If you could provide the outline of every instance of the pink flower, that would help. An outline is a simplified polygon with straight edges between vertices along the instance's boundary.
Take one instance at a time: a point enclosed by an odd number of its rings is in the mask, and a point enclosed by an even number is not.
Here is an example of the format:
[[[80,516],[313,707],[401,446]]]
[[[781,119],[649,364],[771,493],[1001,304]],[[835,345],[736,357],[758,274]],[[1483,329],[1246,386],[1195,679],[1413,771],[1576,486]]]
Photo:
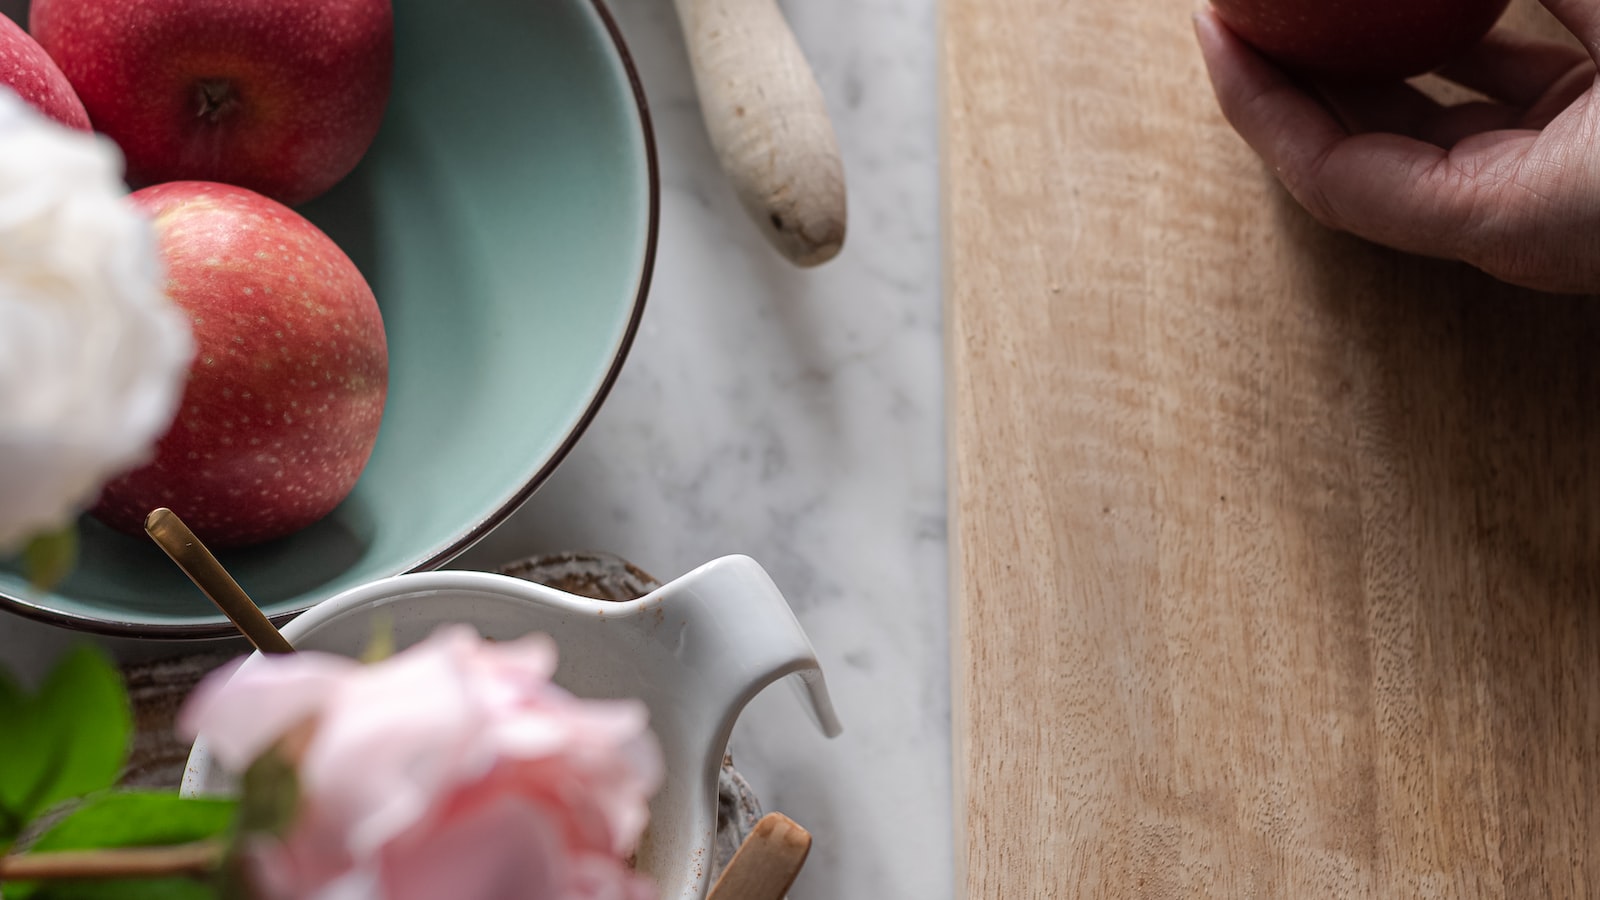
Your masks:
[[[309,724],[308,738],[298,757],[301,803],[289,834],[255,848],[259,889],[268,898],[467,900],[651,900],[657,891],[621,861],[632,851],[646,824],[648,799],[662,783],[661,758],[641,702],[580,700],[549,681],[557,663],[554,643],[540,635],[502,643],[486,642],[467,626],[453,626],[377,665],[311,652],[259,659],[248,667],[216,673],[195,689],[179,721],[189,734],[203,733],[215,758],[223,767],[239,772],[293,729]]]

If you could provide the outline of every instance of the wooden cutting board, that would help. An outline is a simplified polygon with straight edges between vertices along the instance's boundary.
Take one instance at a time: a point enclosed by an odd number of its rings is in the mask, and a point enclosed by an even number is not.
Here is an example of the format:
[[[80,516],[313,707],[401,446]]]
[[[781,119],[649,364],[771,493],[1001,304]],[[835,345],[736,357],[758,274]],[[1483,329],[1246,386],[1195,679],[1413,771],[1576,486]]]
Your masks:
[[[1510,289],[1458,265],[1401,256],[1319,228],[1289,202],[1217,114],[1192,38],[1189,0],[944,0],[941,42],[952,526],[958,894],[974,898],[1108,897],[1339,898],[1600,897],[1600,298],[1553,298]],[[1519,6],[1519,21],[1550,24]]]

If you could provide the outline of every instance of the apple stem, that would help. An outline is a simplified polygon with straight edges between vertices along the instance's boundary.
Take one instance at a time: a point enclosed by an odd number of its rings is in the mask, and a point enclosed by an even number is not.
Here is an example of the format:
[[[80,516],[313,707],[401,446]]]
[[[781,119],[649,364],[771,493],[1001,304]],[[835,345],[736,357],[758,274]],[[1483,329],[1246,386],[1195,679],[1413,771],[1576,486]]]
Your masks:
[[[207,79],[197,82],[198,118],[214,124],[219,121],[238,105],[237,95],[231,82],[223,79]]]

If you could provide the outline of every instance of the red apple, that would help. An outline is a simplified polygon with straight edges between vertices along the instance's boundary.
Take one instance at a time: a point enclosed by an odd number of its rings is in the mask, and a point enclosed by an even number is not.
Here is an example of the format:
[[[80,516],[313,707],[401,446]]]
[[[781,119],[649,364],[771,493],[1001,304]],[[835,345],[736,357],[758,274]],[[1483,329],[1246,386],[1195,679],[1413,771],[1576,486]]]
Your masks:
[[[389,0],[33,0],[29,18],[30,32],[58,63],[84,103],[96,128],[116,141],[126,157],[130,180],[139,185],[186,179],[224,182],[246,187],[293,205],[324,192],[352,170],[376,136],[389,94],[393,52],[393,18]]]
[[[1478,41],[1502,15],[1509,0],[1261,0],[1211,0],[1218,17],[1242,39],[1285,66],[1310,75],[1342,81],[1369,82],[1394,81],[1430,71]]]
[[[25,102],[63,124],[86,131],[90,130],[90,122],[83,105],[65,76],[46,52],[27,32],[10,19],[0,14],[0,83],[11,88]]]
[[[148,512],[163,505],[176,511],[204,541],[221,546],[246,545],[289,534],[324,517],[350,493],[372,452],[386,398],[388,361],[384,328],[374,295],[357,268],[330,238],[288,207],[245,189],[212,183],[174,182],[135,191],[131,199],[153,219],[166,269],[168,295],[191,316],[198,350],[176,420],[157,446],[154,461],[106,486],[94,514],[111,526],[137,535]]]

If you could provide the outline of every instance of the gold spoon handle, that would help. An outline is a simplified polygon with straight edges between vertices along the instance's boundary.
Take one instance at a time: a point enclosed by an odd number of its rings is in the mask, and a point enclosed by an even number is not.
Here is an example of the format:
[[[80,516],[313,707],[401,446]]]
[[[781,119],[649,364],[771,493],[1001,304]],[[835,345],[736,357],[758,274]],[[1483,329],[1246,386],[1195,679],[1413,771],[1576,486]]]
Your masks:
[[[191,580],[233,623],[261,653],[293,653],[294,649],[209,550],[194,534],[178,515],[168,508],[159,508],[148,514],[145,523],[146,532]]]
[[[786,816],[775,812],[764,816],[746,838],[712,888],[707,900],[781,900],[796,878],[808,855],[812,840],[810,833]]]

